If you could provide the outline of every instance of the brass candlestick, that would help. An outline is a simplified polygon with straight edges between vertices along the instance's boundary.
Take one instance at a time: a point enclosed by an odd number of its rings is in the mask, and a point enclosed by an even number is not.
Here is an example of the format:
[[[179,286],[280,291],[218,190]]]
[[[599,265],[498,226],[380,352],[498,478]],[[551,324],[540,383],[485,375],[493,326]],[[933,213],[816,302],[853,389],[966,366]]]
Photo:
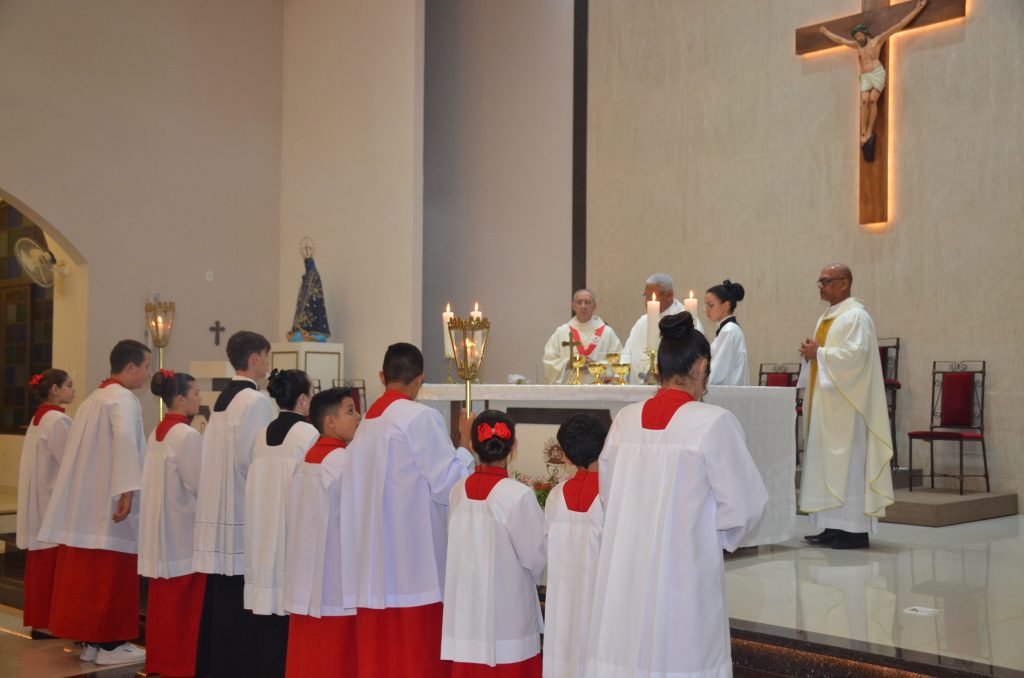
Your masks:
[[[644,383],[648,385],[657,385],[659,382],[657,376],[657,352],[652,350],[647,350],[646,353],[648,361],[648,365],[647,374]]]
[[[490,321],[484,317],[464,319],[455,316],[448,323],[449,336],[455,353],[456,368],[460,377],[466,382],[466,408],[467,418],[472,416],[472,383],[479,378],[490,328]]]
[[[454,382],[452,374],[452,366],[455,359],[454,357],[446,357],[447,367],[447,373],[446,384],[453,384]]]
[[[153,343],[158,349],[158,369],[162,369],[164,365],[164,349],[169,344],[175,316],[175,302],[146,302],[145,309],[147,323]],[[160,421],[164,415],[164,403],[162,397],[158,402],[158,410]]]

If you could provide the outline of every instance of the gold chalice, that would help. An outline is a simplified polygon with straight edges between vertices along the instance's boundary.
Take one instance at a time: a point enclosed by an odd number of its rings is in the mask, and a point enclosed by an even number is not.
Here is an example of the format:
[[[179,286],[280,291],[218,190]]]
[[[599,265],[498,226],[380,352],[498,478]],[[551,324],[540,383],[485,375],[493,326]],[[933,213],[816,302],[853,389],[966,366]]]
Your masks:
[[[621,358],[621,353],[607,353],[606,358],[607,362],[612,368],[620,362]]]
[[[629,374],[631,367],[630,363],[620,363],[612,365],[612,369],[615,375],[617,375],[618,379],[616,383],[619,385],[626,385],[626,376]]]
[[[581,385],[581,371],[586,365],[586,357],[577,354],[572,357],[571,365],[574,370],[574,375],[567,383],[570,385]]]
[[[602,362],[595,362],[589,364],[587,367],[588,371],[594,378],[592,384],[600,384],[603,376],[607,367],[607,364]]]

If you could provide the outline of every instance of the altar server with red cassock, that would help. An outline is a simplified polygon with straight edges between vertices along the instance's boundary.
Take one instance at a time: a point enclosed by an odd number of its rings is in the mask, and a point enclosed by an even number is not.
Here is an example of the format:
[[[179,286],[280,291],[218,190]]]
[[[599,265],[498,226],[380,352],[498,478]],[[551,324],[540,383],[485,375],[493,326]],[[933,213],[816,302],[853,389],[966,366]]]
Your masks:
[[[284,607],[290,614],[286,676],[290,678],[303,678],[314,675],[326,678],[340,678],[357,675],[356,610],[345,608],[342,592],[341,554],[346,546],[341,545],[340,516],[340,481],[347,465],[347,445],[353,438],[361,417],[355,405],[355,392],[349,388],[332,388],[314,395],[310,407],[310,418],[321,435],[299,465],[291,482],[284,581]]]
[[[472,445],[481,462],[474,473],[456,484],[450,494],[447,556],[441,657],[453,661],[451,678],[499,677],[506,678],[540,678],[542,669],[540,637],[544,627],[537,590],[547,563],[544,516],[533,488],[508,477],[507,462],[517,447],[514,422],[506,413],[489,409],[477,416],[472,429]]]
[[[57,548],[55,544],[39,542],[37,536],[50,499],[72,423],[63,406],[72,402],[75,394],[73,382],[65,370],[52,368],[32,377],[29,383],[30,390],[40,403],[25,434],[20,464],[16,526],[16,543],[18,548],[26,550],[24,590],[23,622],[25,626],[37,629],[48,629]]]
[[[139,635],[139,582],[137,572],[138,500],[146,442],[140,403],[132,391],[144,386],[150,378],[151,353],[148,347],[135,340],[121,340],[110,353],[110,374],[77,410],[48,507],[37,539],[61,545],[57,558],[49,628],[54,635],[86,642],[81,659],[104,665],[142,662],[146,652],[128,641]]]
[[[736,417],[723,408],[697,401],[705,391],[710,369],[710,346],[687,312],[662,318],[657,363],[662,387],[652,399],[625,407],[615,418],[599,461],[600,493],[606,512],[592,614],[586,674],[595,678],[629,676],[732,676],[732,668],[722,549],[733,551],[760,519],[769,496],[747,449],[744,433]]]
[[[453,485],[468,475],[474,459],[467,449],[470,419],[460,419],[460,448],[455,448],[439,411],[414,401],[424,380],[423,357],[417,346],[398,342],[387,349],[380,377],[387,391],[368,409],[350,448],[350,466],[342,481],[342,544],[354,544],[344,555],[344,607],[357,607],[359,676],[376,676],[429,678],[449,675],[451,665],[440,659],[442,607],[447,539],[448,500]]]
[[[244,608],[244,521],[246,477],[250,466],[256,437],[275,417],[272,401],[259,390],[256,380],[264,378],[268,372],[270,344],[262,335],[246,330],[233,334],[227,344],[227,355],[236,375],[218,397],[204,434],[202,460],[196,506],[193,564],[196,571],[208,573],[197,655],[197,675],[220,678],[278,675],[283,671],[283,657],[274,656],[273,647],[261,642],[262,626],[256,616]]]
[[[194,571],[192,561],[195,506],[202,452],[202,435],[189,424],[189,419],[199,413],[201,394],[192,375],[161,369],[151,379],[151,392],[162,399],[167,408],[167,414],[150,435],[143,470],[140,516],[138,573],[148,578],[146,671],[164,676],[193,676],[206,575]]]
[[[576,678],[584,675],[590,619],[604,519],[603,507],[598,498],[599,481],[598,462],[607,434],[606,426],[592,415],[576,414],[566,419],[557,432],[557,440],[566,457],[578,469],[573,477],[556,485],[549,494],[545,506],[547,524],[548,558],[545,616],[544,676],[562,678]]]

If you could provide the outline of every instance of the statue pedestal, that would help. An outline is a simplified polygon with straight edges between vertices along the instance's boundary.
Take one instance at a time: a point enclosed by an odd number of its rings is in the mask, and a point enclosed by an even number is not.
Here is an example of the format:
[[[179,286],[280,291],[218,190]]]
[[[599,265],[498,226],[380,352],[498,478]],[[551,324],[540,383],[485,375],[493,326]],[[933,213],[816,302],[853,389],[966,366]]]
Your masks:
[[[309,374],[317,390],[331,388],[337,380],[344,379],[344,345],[340,343],[302,342],[276,342],[271,344],[271,367],[278,369],[300,369]]]

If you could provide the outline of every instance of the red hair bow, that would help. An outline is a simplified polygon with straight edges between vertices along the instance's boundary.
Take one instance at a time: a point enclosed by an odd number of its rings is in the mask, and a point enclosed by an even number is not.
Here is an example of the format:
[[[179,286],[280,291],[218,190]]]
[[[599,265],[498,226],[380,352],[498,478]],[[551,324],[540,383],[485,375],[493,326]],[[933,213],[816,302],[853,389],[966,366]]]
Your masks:
[[[163,376],[166,381],[172,379],[175,375],[174,371],[162,368],[160,368],[159,373]]]
[[[493,427],[485,423],[480,425],[477,429],[477,437],[480,442],[485,441],[494,436],[506,440],[511,439],[511,432],[508,426],[504,422],[499,422]]]
[[[43,374],[37,374],[32,376],[28,383],[33,387],[38,385],[42,382],[43,378]]]

